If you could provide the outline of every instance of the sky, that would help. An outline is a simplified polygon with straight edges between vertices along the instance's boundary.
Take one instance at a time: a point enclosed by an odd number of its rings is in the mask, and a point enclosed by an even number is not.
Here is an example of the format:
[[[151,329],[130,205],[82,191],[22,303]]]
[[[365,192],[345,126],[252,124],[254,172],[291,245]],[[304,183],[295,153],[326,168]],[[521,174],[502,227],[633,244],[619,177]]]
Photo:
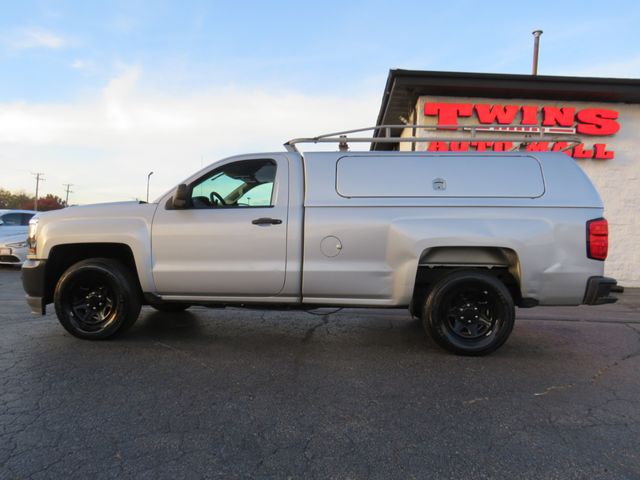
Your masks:
[[[40,191],[65,197],[64,184],[71,184],[70,204],[145,199],[147,176],[151,170],[150,197],[154,199],[202,167],[232,154],[282,150],[282,143],[291,138],[374,125],[389,69],[403,69],[530,74],[534,29],[542,29],[539,74],[640,78],[640,1],[447,1],[268,1],[56,1],[0,0],[0,188],[31,193],[35,190],[34,172],[45,173]]]

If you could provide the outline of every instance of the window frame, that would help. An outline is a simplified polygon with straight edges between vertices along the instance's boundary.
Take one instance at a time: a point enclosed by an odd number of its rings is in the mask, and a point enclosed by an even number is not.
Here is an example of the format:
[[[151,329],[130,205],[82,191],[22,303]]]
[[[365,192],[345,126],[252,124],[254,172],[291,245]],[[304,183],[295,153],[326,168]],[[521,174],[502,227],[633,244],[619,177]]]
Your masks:
[[[36,214],[30,213],[23,213],[25,212],[21,213],[22,217],[21,218],[21,226],[28,226],[31,219]]]
[[[0,218],[3,222],[2,224],[3,226],[12,227],[16,227],[23,226],[22,223],[22,219],[21,212],[8,212],[4,214],[0,217]],[[5,218],[9,216],[15,216],[17,220],[17,223],[15,223],[7,224]]]
[[[263,157],[265,158],[254,158],[231,161],[219,166],[218,166],[197,178],[188,184],[188,188],[190,204],[182,209],[185,210],[212,211],[219,210],[235,210],[258,209],[266,209],[276,207],[274,197],[276,190],[276,182],[278,177],[279,165],[275,158]],[[269,205],[249,205],[245,206],[231,205],[219,205],[208,208],[194,208],[191,201],[192,199],[193,191],[197,185],[207,179],[216,175],[216,173],[235,163],[250,162],[256,162],[254,161],[270,162],[275,166],[276,170],[273,180],[273,184],[271,192],[270,203]]]

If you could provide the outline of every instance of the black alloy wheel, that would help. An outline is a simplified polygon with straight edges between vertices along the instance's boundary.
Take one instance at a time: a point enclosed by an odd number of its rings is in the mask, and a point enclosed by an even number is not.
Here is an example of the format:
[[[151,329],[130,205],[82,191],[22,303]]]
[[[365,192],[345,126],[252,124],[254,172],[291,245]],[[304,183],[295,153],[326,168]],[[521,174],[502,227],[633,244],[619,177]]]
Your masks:
[[[125,330],[133,324],[139,315],[141,304],[138,284],[133,275],[126,267],[116,260],[103,258],[97,258],[78,262],[67,269],[58,281],[54,295],[55,310],[60,322],[66,330],[75,336],[87,339],[105,339]]]
[[[513,328],[515,317],[515,311],[512,297],[505,285],[492,275],[479,271],[466,270],[452,273],[438,282],[428,295],[423,312],[423,324],[425,329],[440,346],[454,353],[464,355],[484,355],[496,350],[507,340]]]

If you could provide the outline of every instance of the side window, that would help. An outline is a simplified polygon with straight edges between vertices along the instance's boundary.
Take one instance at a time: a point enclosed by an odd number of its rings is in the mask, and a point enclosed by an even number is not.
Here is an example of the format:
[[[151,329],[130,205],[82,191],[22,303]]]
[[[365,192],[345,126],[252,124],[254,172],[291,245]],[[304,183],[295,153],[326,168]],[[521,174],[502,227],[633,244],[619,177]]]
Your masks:
[[[276,163],[272,160],[246,160],[232,163],[222,166],[196,182],[192,185],[191,202],[191,208],[229,208],[268,207],[273,205],[272,200],[273,188],[276,172]]]
[[[21,214],[19,213],[8,213],[1,217],[2,221],[3,219],[3,224],[7,226],[17,226],[21,225]]]
[[[34,216],[34,214],[28,213],[22,213],[21,216],[21,225],[26,226],[30,225],[29,224],[30,219]]]

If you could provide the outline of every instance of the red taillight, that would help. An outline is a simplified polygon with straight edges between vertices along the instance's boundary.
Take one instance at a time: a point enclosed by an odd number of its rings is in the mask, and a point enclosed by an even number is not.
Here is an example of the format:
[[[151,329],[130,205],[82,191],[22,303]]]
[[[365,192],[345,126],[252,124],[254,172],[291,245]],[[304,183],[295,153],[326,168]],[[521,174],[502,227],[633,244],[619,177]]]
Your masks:
[[[606,219],[601,218],[588,221],[587,224],[587,254],[588,258],[599,260],[605,260],[608,252],[608,223]]]

